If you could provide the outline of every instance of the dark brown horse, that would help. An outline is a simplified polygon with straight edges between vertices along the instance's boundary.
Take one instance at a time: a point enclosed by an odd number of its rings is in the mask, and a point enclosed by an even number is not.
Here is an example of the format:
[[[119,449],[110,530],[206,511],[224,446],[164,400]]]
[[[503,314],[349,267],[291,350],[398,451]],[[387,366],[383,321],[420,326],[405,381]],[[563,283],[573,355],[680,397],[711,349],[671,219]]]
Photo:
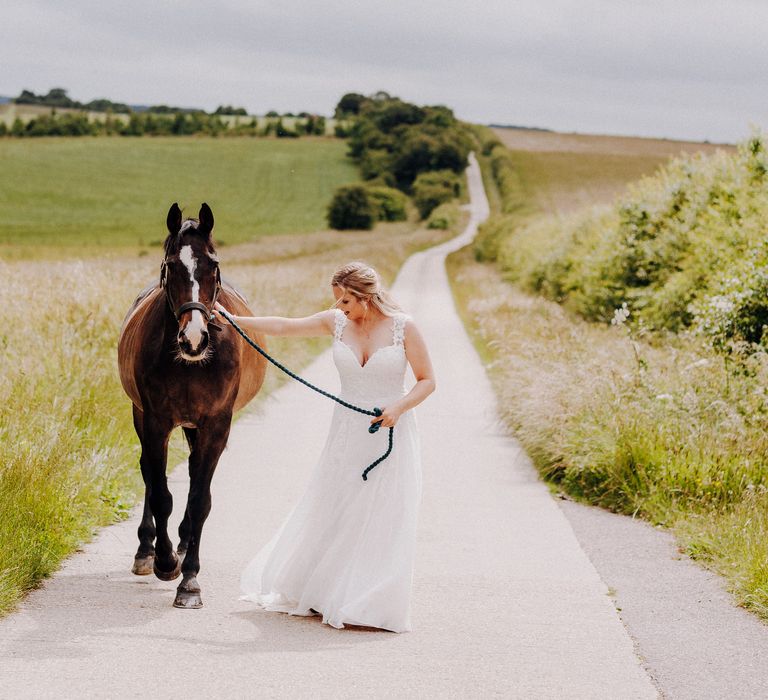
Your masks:
[[[132,572],[140,576],[154,572],[161,580],[173,580],[183,573],[174,603],[175,607],[196,608],[203,606],[197,579],[201,532],[211,506],[210,486],[214,471],[228,438],[233,412],[244,406],[261,389],[267,361],[251,350],[230,326],[218,327],[211,319],[211,310],[217,299],[236,315],[252,315],[242,294],[221,279],[212,237],[214,217],[207,203],[201,206],[198,220],[183,220],[181,211],[175,202],[167,214],[168,235],[159,283],[144,290],[135,301],[123,323],[117,350],[121,382],[133,405],[133,422],[142,447],[140,463],[145,486],[144,513],[138,530],[139,544]],[[189,462],[190,485],[185,513],[179,529],[179,546],[175,553],[168,532],[168,520],[173,507],[166,477],[167,448],[170,434],[177,425],[182,427],[190,449]]]

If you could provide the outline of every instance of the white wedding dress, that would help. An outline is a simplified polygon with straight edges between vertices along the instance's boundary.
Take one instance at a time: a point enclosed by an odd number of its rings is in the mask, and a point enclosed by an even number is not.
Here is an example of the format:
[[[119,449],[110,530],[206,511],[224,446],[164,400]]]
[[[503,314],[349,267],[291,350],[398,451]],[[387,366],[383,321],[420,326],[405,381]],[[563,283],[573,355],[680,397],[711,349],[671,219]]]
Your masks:
[[[410,631],[410,596],[418,509],[421,497],[421,469],[419,441],[413,411],[402,414],[394,429],[394,447],[389,457],[369,472],[365,482],[361,475],[366,467],[387,451],[388,429],[383,428],[373,435],[368,432],[370,417],[336,404],[326,443],[303,496],[274,538],[245,569],[241,581],[243,599],[253,601],[265,609],[297,615],[322,614],[323,622],[340,629],[346,624],[381,628],[397,632]],[[393,316],[393,343],[375,351],[363,367],[343,340],[347,317],[336,309],[333,358],[341,379],[341,398],[363,408],[382,407],[403,396],[407,362],[404,350],[405,315]]]

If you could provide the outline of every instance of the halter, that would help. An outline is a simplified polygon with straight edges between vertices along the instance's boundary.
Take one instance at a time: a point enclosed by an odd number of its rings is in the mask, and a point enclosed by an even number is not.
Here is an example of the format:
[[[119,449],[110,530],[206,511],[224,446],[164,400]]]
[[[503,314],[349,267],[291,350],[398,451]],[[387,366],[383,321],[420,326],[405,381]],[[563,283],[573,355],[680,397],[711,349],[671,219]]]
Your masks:
[[[197,310],[201,312],[206,320],[209,328],[216,331],[221,331],[222,327],[213,322],[215,318],[212,310],[215,305],[221,289],[221,278],[220,269],[217,263],[216,268],[216,284],[210,308],[201,302],[192,301],[183,303],[179,307],[175,309],[167,285],[167,281],[168,267],[167,258],[162,261],[160,275],[160,287],[165,290],[166,298],[171,311],[178,322],[184,313],[191,310]]]

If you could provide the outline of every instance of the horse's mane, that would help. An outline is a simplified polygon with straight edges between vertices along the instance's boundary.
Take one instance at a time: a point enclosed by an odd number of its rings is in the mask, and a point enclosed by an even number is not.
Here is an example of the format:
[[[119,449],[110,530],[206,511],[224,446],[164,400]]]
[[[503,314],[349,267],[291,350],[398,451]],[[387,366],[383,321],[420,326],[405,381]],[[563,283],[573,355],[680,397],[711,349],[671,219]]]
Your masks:
[[[179,231],[175,233],[169,233],[163,244],[165,257],[172,255],[178,252],[178,246],[182,234],[192,229],[197,231],[199,224],[198,219],[190,218],[184,220]],[[212,237],[208,237],[208,243],[211,252],[215,253],[215,248]]]

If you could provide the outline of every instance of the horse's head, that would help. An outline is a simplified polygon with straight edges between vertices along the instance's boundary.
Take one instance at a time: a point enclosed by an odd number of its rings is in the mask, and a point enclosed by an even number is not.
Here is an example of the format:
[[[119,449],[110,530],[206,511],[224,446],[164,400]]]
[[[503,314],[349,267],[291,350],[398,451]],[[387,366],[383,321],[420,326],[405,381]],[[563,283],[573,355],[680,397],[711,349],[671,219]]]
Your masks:
[[[178,345],[180,358],[188,362],[204,361],[211,352],[209,340],[209,324],[211,312],[221,287],[221,281],[218,261],[212,239],[214,220],[212,212],[207,204],[202,203],[198,220],[190,219],[182,220],[182,213],[176,202],[169,209],[167,220],[169,235],[165,242],[165,255],[161,269],[161,285],[165,290],[168,303],[178,322]]]

